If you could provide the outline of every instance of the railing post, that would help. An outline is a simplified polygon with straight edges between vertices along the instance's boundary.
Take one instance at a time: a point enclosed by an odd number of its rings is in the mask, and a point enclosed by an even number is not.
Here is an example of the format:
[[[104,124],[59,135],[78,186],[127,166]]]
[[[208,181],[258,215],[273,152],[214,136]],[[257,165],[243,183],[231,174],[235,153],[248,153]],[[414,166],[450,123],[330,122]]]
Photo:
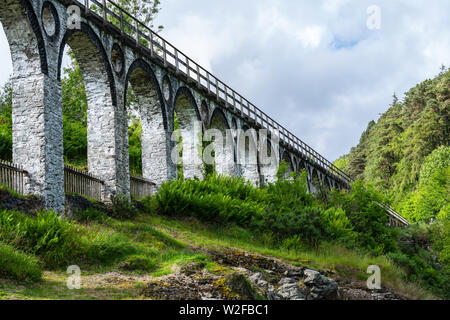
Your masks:
[[[136,37],[136,46],[139,46],[139,23],[137,19],[135,21]]]
[[[179,64],[178,51],[179,50],[175,49],[175,61],[176,73],[177,75],[180,71],[179,68]]]
[[[218,80],[219,79],[215,78],[216,90],[216,97],[218,102],[220,101],[219,90]]]
[[[150,50],[151,56],[153,59],[154,55],[153,39],[153,31],[150,30]]]
[[[201,78],[200,69],[199,65],[194,62],[195,66],[196,64],[197,81],[197,88],[201,88]],[[209,94],[209,90],[208,88],[208,92]],[[189,61],[189,58],[188,59]]]
[[[162,40],[163,44],[163,55],[164,67],[167,67],[167,57],[166,44],[165,40]]]
[[[124,34],[124,26],[123,15],[123,11],[120,11],[120,30],[123,37]]]
[[[186,56],[186,60],[187,76],[189,82],[191,80],[190,75],[190,67],[189,60]]]
[[[224,85],[224,89],[225,101],[225,108],[228,109],[228,98],[227,87],[228,86]]]
[[[104,19],[103,23],[106,23],[107,21],[107,11],[106,4],[106,0],[103,0],[103,21]]]

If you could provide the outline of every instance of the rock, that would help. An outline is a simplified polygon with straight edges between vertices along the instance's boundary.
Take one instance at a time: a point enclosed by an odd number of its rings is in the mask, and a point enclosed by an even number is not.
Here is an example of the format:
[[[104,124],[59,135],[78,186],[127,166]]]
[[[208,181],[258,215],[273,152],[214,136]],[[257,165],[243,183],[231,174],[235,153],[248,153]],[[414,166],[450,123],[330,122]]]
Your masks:
[[[278,288],[277,293],[280,298],[284,300],[305,300],[307,295],[307,292],[298,286],[298,284],[296,280],[291,278],[282,278],[279,283],[279,287]]]
[[[262,274],[258,272],[254,274],[249,277],[250,282],[255,286],[264,290],[265,291],[267,291],[268,287],[268,283],[264,278]]]
[[[264,278],[264,276],[259,272],[254,274],[249,277],[249,280],[256,289],[269,300],[277,300],[281,299],[276,295],[276,292],[274,286],[269,284]]]
[[[318,272],[314,270],[305,270],[306,278],[303,283],[310,288],[308,296],[308,300],[336,300],[338,297],[338,287],[337,283],[333,280],[322,275]]]
[[[238,273],[234,273],[232,274],[227,276],[224,283],[232,292],[238,294],[240,299],[243,300],[256,300],[256,297],[255,292],[252,286],[248,280],[246,279],[244,275]]]
[[[284,272],[284,275],[289,278],[293,278],[299,280],[302,278],[303,278],[304,274],[303,270],[299,269],[300,270],[289,270]]]
[[[205,268],[206,264],[202,262],[200,263],[195,262],[191,262],[182,266],[180,271],[188,276],[195,274],[200,272]]]
[[[266,297],[268,300],[281,300],[279,296],[276,293],[275,287],[269,284],[267,292]]]

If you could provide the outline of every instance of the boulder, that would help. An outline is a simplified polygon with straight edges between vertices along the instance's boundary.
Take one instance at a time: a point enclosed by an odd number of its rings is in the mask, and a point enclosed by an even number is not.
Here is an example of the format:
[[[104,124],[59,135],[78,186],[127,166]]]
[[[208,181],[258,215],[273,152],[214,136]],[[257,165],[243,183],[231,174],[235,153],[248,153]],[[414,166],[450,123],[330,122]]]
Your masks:
[[[286,300],[306,300],[307,293],[304,289],[300,288],[296,280],[292,278],[282,278],[278,284],[279,286],[277,292],[277,294],[281,299]]]
[[[227,276],[224,283],[226,287],[228,287],[234,293],[238,294],[240,300],[256,300],[255,292],[250,282],[246,279],[244,275],[238,273],[234,273]]]
[[[322,275],[318,272],[314,270],[305,270],[305,274],[306,278],[303,283],[309,288],[308,300],[334,300],[338,299],[338,287],[337,283],[333,280]]]

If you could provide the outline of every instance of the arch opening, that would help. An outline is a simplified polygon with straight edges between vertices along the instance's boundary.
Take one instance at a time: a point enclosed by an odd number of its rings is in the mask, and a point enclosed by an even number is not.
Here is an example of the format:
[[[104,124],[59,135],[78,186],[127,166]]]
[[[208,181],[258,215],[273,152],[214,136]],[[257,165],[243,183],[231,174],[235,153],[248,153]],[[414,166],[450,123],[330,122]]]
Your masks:
[[[152,70],[148,64],[141,60],[136,60],[129,69],[126,84],[133,93],[135,103],[127,102],[129,117],[129,141],[130,163],[131,173],[142,177],[155,183],[158,189],[164,181],[168,180],[168,169],[167,124],[165,114],[164,98],[156,78]]]
[[[260,142],[261,146],[260,155],[260,161],[261,181],[262,185],[265,185],[276,182],[280,162],[278,158],[279,153],[278,146],[274,145],[271,139],[262,139]]]
[[[257,133],[255,129],[251,129],[244,125],[237,133],[237,146],[238,156],[237,154],[239,172],[241,177],[251,182],[255,185],[258,186],[260,182],[259,168],[258,163],[258,158]]]
[[[189,90],[185,87],[181,87],[176,94],[174,106],[174,121],[178,127],[175,131],[177,146],[172,154],[172,160],[174,164],[179,164],[178,177],[188,179],[203,179],[202,138],[202,125],[201,118],[194,99]]]
[[[312,193],[316,193],[320,191],[321,187],[321,182],[317,169],[313,168],[312,170],[310,188]]]
[[[220,175],[229,176],[234,175],[235,171],[234,149],[233,138],[226,117],[220,109],[215,109],[211,118],[209,129],[210,134],[204,139],[207,140],[212,137],[214,149],[214,165],[216,173]],[[209,155],[205,152],[205,158]]]
[[[93,30],[87,25],[82,23],[81,30],[67,30],[60,47],[58,77],[61,77],[63,53],[68,51],[74,65],[69,72],[79,73],[69,78],[77,82],[78,87],[72,84],[72,91],[64,93],[63,100],[63,106],[65,139],[64,143],[65,149],[66,161],[71,161],[67,153],[71,137],[66,126],[69,122],[69,117],[72,122],[79,123],[72,115],[74,111],[70,100],[73,94],[85,93],[85,97],[80,100],[85,101],[85,105],[77,106],[83,117],[82,125],[85,131],[86,146],[82,156],[85,162],[84,169],[105,182],[103,197],[107,200],[116,194],[123,194],[128,195],[130,188],[128,176],[129,168],[127,151],[124,147],[127,143],[126,111],[117,107],[117,98],[112,68],[105,50],[102,45],[100,40]],[[64,87],[65,78],[61,81]],[[67,78],[67,72],[63,75]],[[77,90],[81,87],[85,90]]]
[[[288,176],[292,174],[291,173],[295,172],[295,168],[291,158],[288,152],[284,151],[281,159],[281,163],[283,163],[286,165],[286,169],[284,173],[284,178],[290,177]]]

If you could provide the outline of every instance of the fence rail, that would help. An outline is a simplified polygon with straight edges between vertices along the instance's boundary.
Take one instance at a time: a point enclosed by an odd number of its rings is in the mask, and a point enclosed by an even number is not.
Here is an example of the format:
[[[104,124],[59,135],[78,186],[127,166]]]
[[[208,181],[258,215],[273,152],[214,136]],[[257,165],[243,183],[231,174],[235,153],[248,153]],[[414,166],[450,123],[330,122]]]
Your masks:
[[[130,176],[130,182],[131,194],[134,198],[139,199],[145,198],[153,193],[155,189],[155,184],[152,182],[143,178],[134,176]]]
[[[247,119],[263,129],[267,129],[273,135],[278,134],[281,142],[293,149],[305,159],[311,163],[319,166],[330,175],[348,185],[352,182],[351,178],[325,158],[274,120],[248,100],[198,64],[163,38],[111,0],[72,0],[85,10],[86,15],[94,15],[104,23],[115,29],[124,36],[129,38],[138,47],[147,51],[151,57],[174,69],[176,73],[186,77],[188,81],[196,84],[198,88],[205,90],[210,94],[215,96],[218,102],[224,103],[225,107]]]
[[[66,165],[65,164],[64,175],[64,186],[66,194],[77,194],[100,201],[102,201],[102,196],[104,181],[103,181],[88,173],[76,168]]]
[[[26,176],[28,172],[22,168],[22,166],[14,164],[8,161],[0,160],[0,185],[5,186],[9,188],[22,195],[24,194],[24,184]]]
[[[405,226],[411,225],[410,224],[406,219],[396,212],[390,207],[387,205],[380,203],[376,202],[376,204],[385,210],[388,216],[399,224]]]

